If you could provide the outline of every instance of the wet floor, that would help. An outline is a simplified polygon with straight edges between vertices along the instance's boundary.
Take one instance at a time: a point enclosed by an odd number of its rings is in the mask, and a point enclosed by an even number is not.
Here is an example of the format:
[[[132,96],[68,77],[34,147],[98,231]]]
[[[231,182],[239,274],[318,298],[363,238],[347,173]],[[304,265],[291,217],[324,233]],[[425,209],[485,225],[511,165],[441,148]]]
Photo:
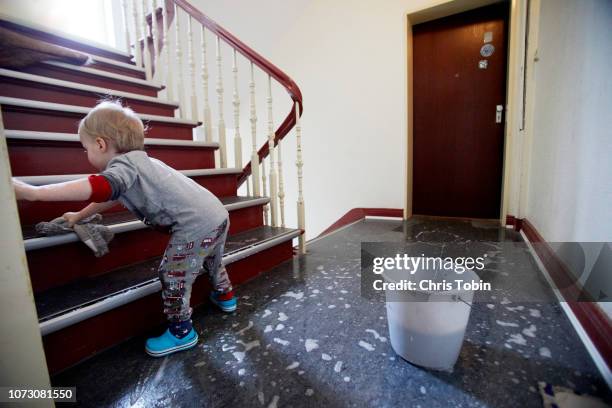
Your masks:
[[[245,406],[251,407],[542,407],[542,402],[537,389],[540,381],[570,388],[611,401],[610,392],[564,313],[552,294],[519,233],[489,224],[464,221],[435,221],[414,219],[407,222],[399,220],[363,220],[309,245],[307,255],[290,260],[237,288],[239,306],[235,313],[225,314],[206,305],[194,312],[193,322],[201,337],[197,347],[161,358],[150,358],[144,351],[145,336],[134,338],[52,378],[53,386],[76,386],[80,406],[205,407]],[[453,372],[441,372],[417,367],[397,356],[390,345],[384,297],[361,296],[361,245],[363,241],[423,243],[444,248],[458,244],[478,248],[490,256],[484,272],[498,291],[477,293],[472,308],[465,340]]]

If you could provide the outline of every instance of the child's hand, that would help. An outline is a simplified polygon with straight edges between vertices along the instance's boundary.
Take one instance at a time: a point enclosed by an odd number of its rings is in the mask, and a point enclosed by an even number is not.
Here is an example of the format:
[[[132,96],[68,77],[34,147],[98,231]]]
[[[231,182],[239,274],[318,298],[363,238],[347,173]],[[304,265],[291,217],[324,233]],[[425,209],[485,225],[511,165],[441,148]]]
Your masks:
[[[36,187],[30,185],[20,181],[12,177],[12,181],[15,192],[16,198],[18,200],[22,200],[35,201],[36,199],[35,195],[36,191]]]
[[[62,215],[62,217],[68,222],[68,227],[72,228],[77,222],[81,220],[81,217],[79,212],[68,212]]]

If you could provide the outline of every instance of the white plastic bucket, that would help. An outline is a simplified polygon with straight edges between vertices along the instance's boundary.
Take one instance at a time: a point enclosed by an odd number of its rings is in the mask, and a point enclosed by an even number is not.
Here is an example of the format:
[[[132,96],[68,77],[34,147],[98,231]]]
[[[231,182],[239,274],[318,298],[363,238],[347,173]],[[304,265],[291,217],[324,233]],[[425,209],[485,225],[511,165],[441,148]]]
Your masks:
[[[473,296],[473,290],[457,289],[454,284],[452,290],[442,291],[427,291],[423,290],[407,291],[386,291],[386,305],[391,345],[396,353],[403,358],[413,364],[433,369],[451,371],[458,358],[463,341],[470,313]],[[435,282],[440,282],[446,279],[454,280],[459,279],[466,281],[480,281],[479,277],[471,270],[467,270],[460,275],[451,270],[447,271],[442,270],[417,271],[410,279],[419,280],[425,277]],[[398,274],[394,272],[382,274],[386,282],[397,282]]]

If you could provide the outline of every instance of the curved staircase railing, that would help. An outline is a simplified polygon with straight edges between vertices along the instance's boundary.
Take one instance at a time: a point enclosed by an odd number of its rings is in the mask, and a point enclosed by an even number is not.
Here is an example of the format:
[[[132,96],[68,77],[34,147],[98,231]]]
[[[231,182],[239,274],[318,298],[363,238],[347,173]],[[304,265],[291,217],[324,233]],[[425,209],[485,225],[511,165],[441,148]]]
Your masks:
[[[216,124],[219,147],[219,167],[227,167],[226,121],[224,115],[224,70],[222,56],[222,44],[231,47],[233,58],[231,72],[233,83],[232,99],[234,122],[234,166],[243,170],[238,176],[238,186],[247,183],[247,194],[255,196],[266,195],[269,189],[270,202],[264,210],[264,224],[285,227],[285,195],[280,141],[295,128],[297,147],[296,161],[298,180],[298,195],[297,199],[298,227],[305,232],[304,201],[302,183],[302,156],[300,120],[303,110],[302,94],[298,86],[288,75],[185,0],[162,0],[163,4],[158,8],[158,0],[123,0],[122,4],[127,47],[132,47],[136,65],[143,67],[148,79],[159,79],[166,84],[166,95],[169,100],[178,99],[181,117],[201,121],[205,140],[209,142],[213,141],[213,125],[209,95],[209,74],[207,33],[213,34],[215,42],[216,79],[215,90],[217,95],[218,115]],[[240,134],[240,107],[237,54],[242,55],[250,64],[249,99],[252,154],[250,161],[243,167],[242,152],[242,138]],[[257,124],[255,81],[255,66],[267,74],[267,140],[261,147],[257,147]],[[281,85],[287,92],[293,103],[288,113],[278,128],[274,129],[272,97],[272,80]],[[199,71],[200,81],[196,80],[196,50],[199,46],[201,54]],[[299,243],[300,252],[305,254],[305,234],[301,233]],[[269,170],[266,178],[266,157],[269,163]],[[201,88],[203,97],[198,96],[197,88]],[[194,31],[199,25],[199,33]],[[193,39],[198,34],[200,39]],[[186,28],[182,27],[186,20]]]

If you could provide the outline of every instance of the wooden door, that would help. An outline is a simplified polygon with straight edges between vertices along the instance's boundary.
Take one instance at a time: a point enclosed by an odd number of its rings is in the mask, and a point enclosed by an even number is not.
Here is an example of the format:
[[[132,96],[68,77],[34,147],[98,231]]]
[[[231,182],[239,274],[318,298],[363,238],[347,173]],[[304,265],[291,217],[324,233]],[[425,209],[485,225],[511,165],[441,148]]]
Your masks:
[[[482,218],[499,218],[500,209],[504,132],[506,87],[508,3],[500,3],[413,26],[413,99],[414,103],[413,146],[413,214]],[[504,110],[498,116],[497,108]]]

